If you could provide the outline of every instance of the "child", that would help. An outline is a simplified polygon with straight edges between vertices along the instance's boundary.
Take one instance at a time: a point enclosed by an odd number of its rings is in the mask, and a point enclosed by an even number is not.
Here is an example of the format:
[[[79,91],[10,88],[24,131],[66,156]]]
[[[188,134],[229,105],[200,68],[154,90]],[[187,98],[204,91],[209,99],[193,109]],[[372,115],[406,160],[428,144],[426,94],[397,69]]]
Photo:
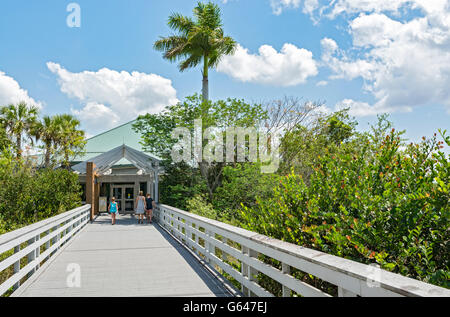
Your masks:
[[[152,211],[154,207],[154,200],[152,199],[150,194],[148,192],[146,199],[146,210],[147,222],[152,223]]]
[[[112,225],[115,225],[116,219],[116,215],[118,212],[118,206],[116,201],[115,203],[115,197],[112,197],[111,202],[109,206],[108,210],[111,214],[112,220]]]

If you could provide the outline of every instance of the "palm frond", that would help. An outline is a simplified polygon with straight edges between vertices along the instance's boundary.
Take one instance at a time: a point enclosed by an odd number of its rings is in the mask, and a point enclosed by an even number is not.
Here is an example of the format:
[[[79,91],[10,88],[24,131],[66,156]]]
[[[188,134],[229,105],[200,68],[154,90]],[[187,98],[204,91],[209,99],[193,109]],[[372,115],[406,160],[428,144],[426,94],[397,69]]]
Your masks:
[[[177,13],[175,13],[170,16],[168,20],[168,24],[170,28],[181,33],[185,35],[189,33],[190,29],[195,25],[194,21],[190,18]]]

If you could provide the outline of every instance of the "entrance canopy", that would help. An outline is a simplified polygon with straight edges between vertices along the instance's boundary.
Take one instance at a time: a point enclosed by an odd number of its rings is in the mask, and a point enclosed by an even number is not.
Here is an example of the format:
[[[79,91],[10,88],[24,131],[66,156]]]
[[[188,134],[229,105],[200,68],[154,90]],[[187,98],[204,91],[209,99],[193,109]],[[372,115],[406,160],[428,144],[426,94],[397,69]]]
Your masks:
[[[124,144],[89,160],[95,164],[95,171],[97,175],[103,175],[109,171],[115,164],[124,158],[133,164],[137,168],[147,174],[151,174],[155,173],[156,175],[160,172],[159,167],[160,159],[142,152],[134,149]],[[86,174],[87,161],[75,165],[71,168],[75,171],[81,174]]]

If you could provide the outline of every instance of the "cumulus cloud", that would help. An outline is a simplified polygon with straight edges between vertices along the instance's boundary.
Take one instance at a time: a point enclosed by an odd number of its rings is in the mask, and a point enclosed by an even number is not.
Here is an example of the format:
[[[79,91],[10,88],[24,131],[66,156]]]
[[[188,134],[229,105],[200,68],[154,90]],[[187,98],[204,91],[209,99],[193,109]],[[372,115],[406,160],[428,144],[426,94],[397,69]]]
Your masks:
[[[29,105],[33,105],[41,109],[42,107],[42,103],[36,101],[30,97],[27,91],[20,87],[19,83],[12,77],[8,76],[3,72],[0,71],[0,106],[3,106],[11,104],[16,104],[20,102],[25,102]]]
[[[89,129],[95,129],[100,124],[110,126],[114,126],[134,119],[139,115],[147,113],[159,113],[165,106],[177,103],[176,91],[173,87],[170,80],[157,75],[137,72],[130,73],[125,71],[120,72],[106,68],[101,69],[95,72],[91,71],[85,71],[77,73],[72,73],[56,63],[48,62],[46,67],[57,76],[62,92],[72,98],[79,100],[85,106],[81,109],[72,109],[73,114],[77,115]]]
[[[386,106],[384,102],[379,102],[373,105],[366,102],[357,101],[350,99],[344,99],[336,104],[335,109],[336,110],[349,109],[349,114],[356,117],[372,116],[381,113],[387,113],[396,111],[405,112],[410,112],[413,110],[409,107],[397,107],[395,108]]]
[[[280,15],[283,11],[284,9],[291,8],[297,8],[300,6],[301,0],[271,0],[270,3],[274,14],[276,15]]]
[[[312,52],[288,43],[284,45],[279,53],[271,45],[264,45],[259,48],[259,54],[251,54],[248,50],[239,45],[234,55],[230,56],[225,56],[218,66],[217,71],[225,73],[232,77],[244,82],[260,83],[281,86],[292,86],[305,83],[309,77],[317,76],[318,71],[316,62],[313,58]]]
[[[363,89],[374,97],[375,102],[371,105],[349,99],[341,101],[337,106],[347,105],[351,107],[356,115],[372,115],[380,112],[411,111],[414,107],[435,104],[445,105],[450,112],[450,33],[450,1],[446,0],[424,1],[420,0],[400,1],[386,1],[340,0],[331,5],[322,8],[322,13],[329,11],[328,18],[340,14],[354,14],[349,20],[349,34],[352,38],[353,48],[343,51],[333,39],[327,38],[322,39],[322,64],[333,70],[330,79],[351,79],[359,78],[363,80]],[[416,9],[421,13],[407,16],[405,11]]]
[[[108,107],[103,104],[99,104],[94,102],[89,102],[80,110],[75,109],[71,109],[72,113],[78,117],[86,126],[91,127],[95,127],[100,121],[103,129],[106,128],[112,128],[116,126],[120,123],[121,119],[112,109]]]

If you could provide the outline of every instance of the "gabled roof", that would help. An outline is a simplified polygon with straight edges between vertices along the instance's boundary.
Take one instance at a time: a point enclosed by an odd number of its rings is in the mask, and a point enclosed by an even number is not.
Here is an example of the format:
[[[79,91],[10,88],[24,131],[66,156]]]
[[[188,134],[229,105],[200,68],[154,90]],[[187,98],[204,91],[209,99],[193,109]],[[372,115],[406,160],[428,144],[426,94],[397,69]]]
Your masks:
[[[105,173],[110,169],[118,162],[124,158],[131,162],[134,166],[148,174],[155,172],[159,172],[159,164],[160,160],[148,155],[145,153],[132,148],[124,144],[122,145],[102,154],[88,160],[72,166],[73,170],[81,174],[86,174],[86,166],[87,162],[93,162],[95,165],[95,170],[97,174],[101,175]]]
[[[77,162],[84,162],[109,151],[122,145],[125,145],[138,151],[143,152],[157,160],[160,160],[160,158],[150,153],[145,151],[140,143],[141,139],[141,135],[133,130],[132,125],[137,121],[134,120],[124,124],[88,139],[85,148],[86,151],[84,155],[77,157],[72,161]]]

